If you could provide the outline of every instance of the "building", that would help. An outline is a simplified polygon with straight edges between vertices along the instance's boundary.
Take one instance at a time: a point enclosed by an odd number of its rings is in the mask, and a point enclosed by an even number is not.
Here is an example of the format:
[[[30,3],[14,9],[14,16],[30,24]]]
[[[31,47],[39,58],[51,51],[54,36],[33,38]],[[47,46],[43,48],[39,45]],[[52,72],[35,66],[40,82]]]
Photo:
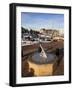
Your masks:
[[[52,37],[59,36],[59,30],[49,29],[41,29],[40,32],[45,35],[48,36]]]

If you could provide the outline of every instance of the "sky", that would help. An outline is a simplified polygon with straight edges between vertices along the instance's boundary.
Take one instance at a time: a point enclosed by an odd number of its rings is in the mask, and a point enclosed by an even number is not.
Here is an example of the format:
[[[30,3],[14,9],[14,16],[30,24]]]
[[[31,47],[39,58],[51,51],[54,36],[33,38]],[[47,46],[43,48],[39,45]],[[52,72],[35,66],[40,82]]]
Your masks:
[[[42,28],[49,29],[53,29],[64,30],[64,14],[57,14],[43,13],[34,13],[26,12],[22,12],[21,15],[21,26],[26,28],[29,29],[40,30]]]

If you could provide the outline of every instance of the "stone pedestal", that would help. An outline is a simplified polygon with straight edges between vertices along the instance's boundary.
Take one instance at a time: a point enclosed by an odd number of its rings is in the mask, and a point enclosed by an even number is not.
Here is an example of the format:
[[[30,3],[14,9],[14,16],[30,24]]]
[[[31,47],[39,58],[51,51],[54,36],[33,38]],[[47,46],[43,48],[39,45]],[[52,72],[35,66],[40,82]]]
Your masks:
[[[54,72],[57,67],[57,60],[55,60],[49,63],[41,64],[37,64],[33,62],[29,61],[28,60],[29,66],[29,68],[34,70],[34,75],[37,76],[48,76],[53,75]]]

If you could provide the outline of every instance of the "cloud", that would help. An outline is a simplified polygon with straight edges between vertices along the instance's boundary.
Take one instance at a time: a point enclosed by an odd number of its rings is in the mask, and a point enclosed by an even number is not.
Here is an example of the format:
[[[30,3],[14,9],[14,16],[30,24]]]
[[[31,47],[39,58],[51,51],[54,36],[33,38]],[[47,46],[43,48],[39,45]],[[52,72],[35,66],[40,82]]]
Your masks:
[[[22,13],[21,16],[21,22],[22,26],[26,27],[27,28],[37,29],[44,28],[64,28],[64,15],[62,14],[50,14],[36,13]]]

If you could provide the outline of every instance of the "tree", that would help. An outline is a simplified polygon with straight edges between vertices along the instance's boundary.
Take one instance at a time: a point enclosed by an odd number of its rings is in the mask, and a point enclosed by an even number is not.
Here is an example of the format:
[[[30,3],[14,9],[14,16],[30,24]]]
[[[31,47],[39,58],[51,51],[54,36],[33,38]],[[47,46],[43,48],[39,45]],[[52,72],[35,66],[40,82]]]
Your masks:
[[[26,33],[29,33],[28,29],[21,27],[22,38],[24,37],[22,36]]]

